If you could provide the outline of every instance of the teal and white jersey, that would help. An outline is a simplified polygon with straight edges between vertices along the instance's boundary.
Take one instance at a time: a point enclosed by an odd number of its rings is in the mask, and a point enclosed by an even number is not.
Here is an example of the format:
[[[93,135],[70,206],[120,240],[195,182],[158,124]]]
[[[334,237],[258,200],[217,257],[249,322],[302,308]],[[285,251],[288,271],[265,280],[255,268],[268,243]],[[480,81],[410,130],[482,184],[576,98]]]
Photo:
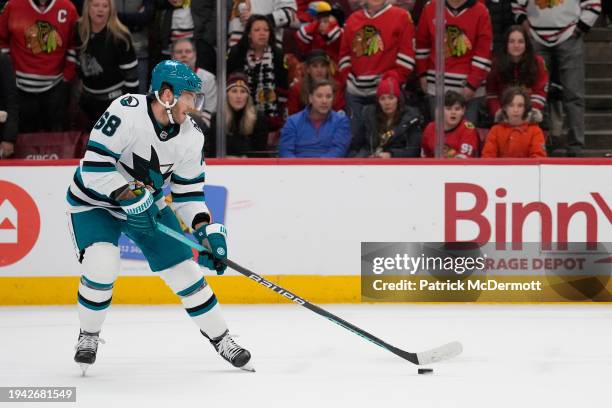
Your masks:
[[[174,209],[186,225],[191,226],[194,217],[201,212],[210,213],[205,203],[203,189],[205,178],[205,165],[203,156],[204,138],[202,131],[189,116],[181,125],[171,125],[162,129],[155,119],[146,96],[142,95],[128,94],[115,99],[92,130],[85,155],[76,171],[67,194],[70,212],[86,211],[95,208],[104,208],[119,218],[126,218],[117,201],[110,198],[111,193],[130,183],[140,182],[153,188],[157,205],[161,210],[165,205],[162,189],[165,185],[170,184]]]

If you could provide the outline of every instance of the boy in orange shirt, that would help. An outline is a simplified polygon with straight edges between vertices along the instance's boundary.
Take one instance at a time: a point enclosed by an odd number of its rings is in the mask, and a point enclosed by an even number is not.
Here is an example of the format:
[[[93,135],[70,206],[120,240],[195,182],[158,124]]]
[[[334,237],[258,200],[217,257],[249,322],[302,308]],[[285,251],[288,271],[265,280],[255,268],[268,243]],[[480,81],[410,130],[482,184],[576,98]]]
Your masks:
[[[502,94],[502,112],[501,117],[500,123],[492,127],[487,137],[482,153],[483,158],[503,157],[512,158],[528,158],[546,157],[545,142],[544,134],[538,125],[529,121],[531,109],[530,99],[526,90],[518,87],[510,87]]]
[[[474,125],[471,122],[464,120],[466,105],[466,100],[464,96],[455,91],[448,91],[445,95],[444,120],[445,137],[443,153],[444,157],[453,158],[468,158],[477,156],[479,149],[478,135]],[[434,157],[436,140],[435,135],[435,122],[430,122],[424,131],[421,146],[422,150],[421,157]]]

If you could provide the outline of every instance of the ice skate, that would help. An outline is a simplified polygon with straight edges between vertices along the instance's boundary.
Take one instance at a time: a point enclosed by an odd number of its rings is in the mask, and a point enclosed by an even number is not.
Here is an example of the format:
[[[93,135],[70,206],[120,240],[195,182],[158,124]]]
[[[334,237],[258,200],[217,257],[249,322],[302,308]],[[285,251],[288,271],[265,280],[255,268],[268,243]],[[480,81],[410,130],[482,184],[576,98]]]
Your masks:
[[[255,372],[254,368],[250,362],[251,358],[250,352],[235,343],[228,330],[216,339],[210,339],[211,343],[220,356],[234,366],[246,371]],[[207,338],[209,337],[202,332]]]
[[[103,339],[99,338],[99,333],[89,333],[81,330],[79,336],[77,345],[75,347],[76,352],[73,360],[79,365],[82,371],[82,375],[85,376],[87,370],[96,360],[96,358],[98,343],[105,343]]]

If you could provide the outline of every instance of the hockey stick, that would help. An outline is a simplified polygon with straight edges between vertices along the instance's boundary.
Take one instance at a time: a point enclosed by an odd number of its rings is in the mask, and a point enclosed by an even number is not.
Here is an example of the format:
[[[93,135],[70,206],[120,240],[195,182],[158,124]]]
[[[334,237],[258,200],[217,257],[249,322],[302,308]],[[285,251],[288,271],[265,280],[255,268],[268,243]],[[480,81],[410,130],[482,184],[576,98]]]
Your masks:
[[[387,343],[375,336],[337,316],[317,306],[281,287],[267,280],[255,273],[243,267],[228,259],[219,261],[248,278],[260,284],[282,296],[322,316],[346,329],[412,363],[418,365],[424,365],[449,359],[459,355],[462,351],[462,347],[461,343],[455,341],[426,351],[416,353],[405,351]],[[208,249],[191,240],[182,234],[158,222],[157,227],[159,231],[195,249],[199,252],[210,252]]]

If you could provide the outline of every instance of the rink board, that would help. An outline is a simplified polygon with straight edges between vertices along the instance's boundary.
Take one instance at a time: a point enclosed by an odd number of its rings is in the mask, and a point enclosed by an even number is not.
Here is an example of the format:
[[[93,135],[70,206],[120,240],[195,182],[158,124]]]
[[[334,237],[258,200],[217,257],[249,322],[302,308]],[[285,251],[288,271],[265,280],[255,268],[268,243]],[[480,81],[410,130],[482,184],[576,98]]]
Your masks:
[[[579,203],[590,208],[593,215],[589,221],[579,213],[568,224],[568,241],[584,241],[587,237],[587,224],[596,226],[597,241],[611,242],[612,167],[609,159],[480,160],[476,161],[398,160],[391,163],[383,160],[209,160],[206,183],[225,193],[224,197],[213,197],[223,209],[223,219],[229,230],[228,247],[233,260],[315,302],[352,303],[360,301],[360,242],[402,242],[442,241],[452,233],[457,240],[475,239],[480,230],[475,222],[449,220],[448,207],[451,190],[456,192],[456,209],[467,209],[475,206],[476,196],[461,189],[476,190],[487,204],[482,214],[491,230],[490,241],[495,240],[497,203],[544,203],[552,214],[552,237],[558,238],[559,206]],[[73,175],[76,162],[45,162],[0,162],[0,304],[70,304],[75,302],[79,268],[67,228],[65,191]],[[126,257],[114,294],[114,303],[141,304],[176,303],[176,298],[142,260]],[[272,303],[284,301],[279,296],[229,271],[225,277],[207,277],[223,303]],[[524,242],[539,241],[542,230],[540,217],[528,216],[521,227]],[[36,210],[23,199],[7,193],[9,184],[27,192]],[[513,220],[507,216],[505,231],[513,231]],[[503,188],[506,196],[499,198],[495,193]],[[39,225],[34,222],[37,212]]]

